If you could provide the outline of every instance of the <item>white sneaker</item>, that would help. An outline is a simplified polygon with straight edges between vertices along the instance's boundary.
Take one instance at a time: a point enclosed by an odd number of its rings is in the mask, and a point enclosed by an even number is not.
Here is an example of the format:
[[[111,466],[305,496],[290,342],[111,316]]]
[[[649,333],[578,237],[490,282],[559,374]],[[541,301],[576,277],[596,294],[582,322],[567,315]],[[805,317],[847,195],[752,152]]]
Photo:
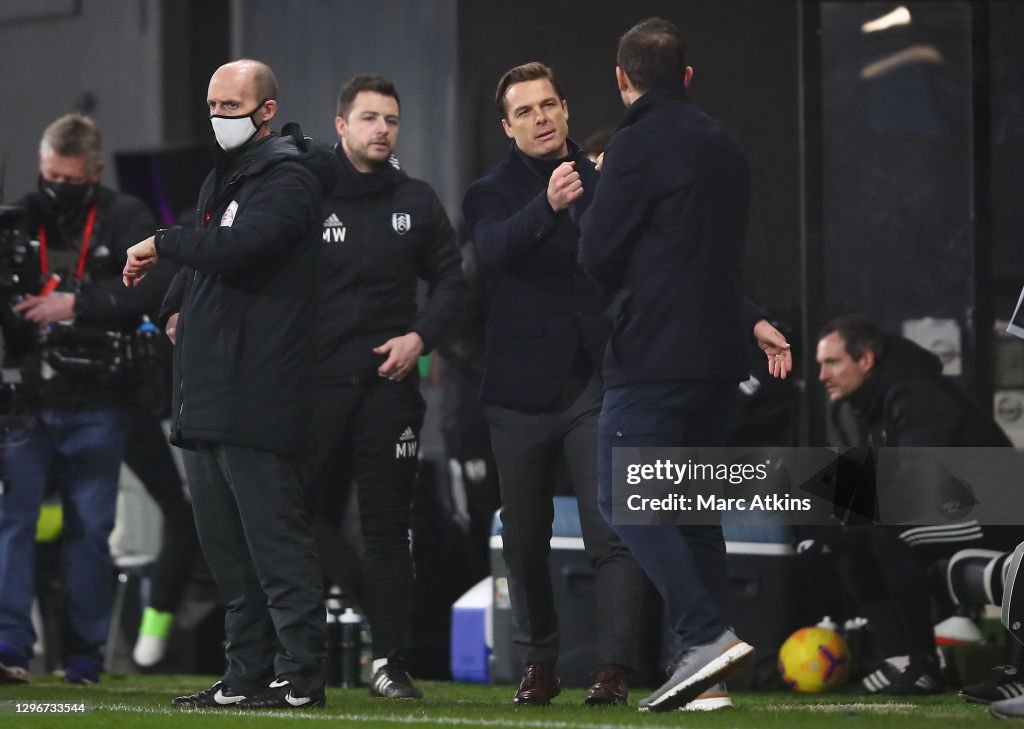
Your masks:
[[[141,667],[152,667],[161,661],[166,653],[167,643],[167,639],[148,635],[139,635],[133,650],[132,657],[134,662]]]
[[[979,644],[984,642],[984,635],[976,623],[968,617],[955,615],[947,618],[934,626],[935,641],[937,645]]]
[[[144,611],[137,640],[133,652],[133,659],[136,664],[142,667],[150,667],[155,665],[163,659],[166,651],[174,617],[173,613],[160,611],[148,606]]]
[[[679,708],[682,711],[714,711],[734,707],[730,695],[724,683],[717,683],[712,686],[701,694],[695,699]]]

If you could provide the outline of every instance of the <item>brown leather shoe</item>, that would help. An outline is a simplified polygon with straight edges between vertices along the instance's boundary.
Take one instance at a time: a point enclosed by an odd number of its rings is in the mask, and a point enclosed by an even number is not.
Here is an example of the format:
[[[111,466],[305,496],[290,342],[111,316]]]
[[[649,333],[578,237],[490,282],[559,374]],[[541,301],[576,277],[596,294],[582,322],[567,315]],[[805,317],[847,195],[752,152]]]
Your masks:
[[[527,663],[520,685],[513,699],[513,704],[525,706],[547,706],[560,692],[560,683],[555,670],[555,664],[550,662]]]
[[[602,664],[597,671],[595,682],[588,690],[584,703],[588,706],[602,706],[620,704],[626,704],[628,699],[628,672],[623,668],[614,664]]]

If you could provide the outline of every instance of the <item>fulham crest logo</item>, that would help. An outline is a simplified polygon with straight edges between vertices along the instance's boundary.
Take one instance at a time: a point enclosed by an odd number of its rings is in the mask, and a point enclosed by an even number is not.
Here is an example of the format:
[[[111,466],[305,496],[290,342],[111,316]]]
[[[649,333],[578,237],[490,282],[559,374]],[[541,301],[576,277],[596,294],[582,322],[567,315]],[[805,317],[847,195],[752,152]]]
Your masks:
[[[392,217],[392,224],[393,228],[398,234],[403,235],[411,228],[411,216],[407,213],[394,213]]]

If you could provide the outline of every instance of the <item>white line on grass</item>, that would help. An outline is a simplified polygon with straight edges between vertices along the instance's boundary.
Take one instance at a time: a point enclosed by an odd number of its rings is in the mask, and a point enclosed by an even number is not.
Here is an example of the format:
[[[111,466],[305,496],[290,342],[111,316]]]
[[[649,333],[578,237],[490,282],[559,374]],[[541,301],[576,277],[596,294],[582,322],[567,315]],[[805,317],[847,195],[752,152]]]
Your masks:
[[[892,702],[876,703],[861,702],[859,703],[826,703],[804,704],[768,704],[760,706],[758,710],[777,711],[802,711],[832,713],[849,711],[860,712],[889,713],[902,713],[922,708],[917,704]]]
[[[314,720],[448,726],[467,726],[512,727],[524,729],[650,729],[651,724],[598,724],[586,722],[472,718],[449,716],[401,716],[374,714],[347,714],[325,713],[316,710],[304,711],[277,711],[225,709],[185,710],[163,707],[147,707],[124,704],[93,704],[94,709],[117,712],[185,716],[191,713],[211,715],[243,716],[256,719],[263,718],[279,719],[284,718]],[[860,703],[770,704],[757,707],[758,711],[784,711],[836,713],[847,712],[884,713],[906,713],[922,708],[915,704],[894,702],[878,703]]]
[[[551,721],[473,718],[446,716],[402,716],[322,713],[315,709],[306,711],[218,709],[185,710],[162,707],[145,707],[122,704],[93,704],[93,710],[118,712],[184,716],[194,713],[204,715],[223,715],[232,717],[283,719],[303,719],[310,720],[434,725],[441,726],[457,726],[517,727],[527,729],[651,729],[651,724],[597,724],[590,722]]]

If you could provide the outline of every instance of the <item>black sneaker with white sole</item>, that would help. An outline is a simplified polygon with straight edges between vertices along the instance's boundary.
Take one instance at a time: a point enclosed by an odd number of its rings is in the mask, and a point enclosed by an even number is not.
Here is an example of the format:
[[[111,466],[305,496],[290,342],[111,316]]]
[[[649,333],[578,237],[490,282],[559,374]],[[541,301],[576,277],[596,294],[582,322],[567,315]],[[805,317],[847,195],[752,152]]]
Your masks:
[[[373,696],[385,698],[406,698],[419,699],[423,696],[421,691],[415,687],[408,672],[400,666],[388,663],[383,666],[375,672],[370,682],[369,692]]]
[[[325,694],[323,689],[310,695],[306,695],[299,692],[285,679],[277,679],[271,683],[267,689],[240,702],[237,708],[244,709],[302,709],[320,707],[325,706]]]
[[[960,689],[959,694],[964,700],[974,703],[987,704],[998,701],[1024,696],[1024,677],[1015,667],[1004,665],[992,669],[989,681],[982,683],[966,686]]]
[[[908,661],[905,657],[901,660],[892,658],[883,660],[876,668],[850,687],[846,693],[861,695],[922,695],[940,693],[943,689],[943,683],[937,662],[927,659],[915,659]]]
[[[223,681],[218,681],[209,688],[196,694],[180,696],[171,700],[172,705],[184,709],[221,708],[237,707],[242,701],[246,700],[247,696],[230,688]]]

